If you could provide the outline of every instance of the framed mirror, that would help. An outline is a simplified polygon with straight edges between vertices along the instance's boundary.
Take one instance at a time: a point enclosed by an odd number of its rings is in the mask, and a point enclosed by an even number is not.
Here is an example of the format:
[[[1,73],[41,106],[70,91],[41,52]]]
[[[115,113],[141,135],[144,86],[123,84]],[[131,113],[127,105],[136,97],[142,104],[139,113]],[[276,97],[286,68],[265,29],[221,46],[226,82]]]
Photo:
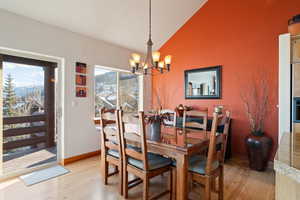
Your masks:
[[[200,69],[186,70],[184,71],[185,77],[185,99],[220,99],[221,97],[221,66],[213,66],[215,67],[199,68]]]

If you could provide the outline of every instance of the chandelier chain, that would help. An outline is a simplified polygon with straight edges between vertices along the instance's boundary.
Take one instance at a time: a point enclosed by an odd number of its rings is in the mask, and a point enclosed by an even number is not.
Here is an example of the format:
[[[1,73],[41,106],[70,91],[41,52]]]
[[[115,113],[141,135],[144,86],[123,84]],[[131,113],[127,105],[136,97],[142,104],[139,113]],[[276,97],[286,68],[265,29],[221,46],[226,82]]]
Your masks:
[[[149,37],[151,40],[151,27],[152,29],[151,25],[152,21],[151,20],[152,15],[151,14],[152,10],[151,5],[152,7],[152,0],[149,0]]]

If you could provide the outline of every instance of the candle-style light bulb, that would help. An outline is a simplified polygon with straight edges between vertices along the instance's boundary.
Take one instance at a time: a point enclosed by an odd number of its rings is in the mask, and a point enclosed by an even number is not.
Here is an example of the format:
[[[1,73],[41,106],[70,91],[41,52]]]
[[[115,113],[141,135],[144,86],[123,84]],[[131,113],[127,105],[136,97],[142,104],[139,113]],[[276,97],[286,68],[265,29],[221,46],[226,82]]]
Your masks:
[[[160,57],[160,52],[156,51],[152,53],[153,60],[156,68],[158,67],[158,65]]]
[[[135,53],[134,54],[133,52],[132,57],[135,63],[136,69],[137,70],[138,70],[140,62],[140,60],[141,56],[139,54]]]
[[[145,63],[143,69],[144,67],[144,75],[147,75],[148,65],[146,64]]]
[[[165,57],[165,63],[168,71],[170,71],[171,59],[173,58],[169,55]]]
[[[164,61],[160,61],[158,65],[159,68],[161,73],[163,73],[164,63]]]
[[[130,66],[132,69],[132,73],[135,73],[136,64],[134,60],[131,59],[129,60]]]

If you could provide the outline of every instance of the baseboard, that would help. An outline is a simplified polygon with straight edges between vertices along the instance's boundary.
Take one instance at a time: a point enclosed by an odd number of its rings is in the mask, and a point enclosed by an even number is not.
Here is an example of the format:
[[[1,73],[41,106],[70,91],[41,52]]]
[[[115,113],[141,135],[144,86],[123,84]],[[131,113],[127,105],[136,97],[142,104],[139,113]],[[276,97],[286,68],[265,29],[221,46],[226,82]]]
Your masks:
[[[79,155],[64,159],[63,163],[61,164],[65,165],[76,162],[77,161],[81,160],[95,156],[100,155],[101,153],[101,151],[99,150],[96,151],[87,153]]]

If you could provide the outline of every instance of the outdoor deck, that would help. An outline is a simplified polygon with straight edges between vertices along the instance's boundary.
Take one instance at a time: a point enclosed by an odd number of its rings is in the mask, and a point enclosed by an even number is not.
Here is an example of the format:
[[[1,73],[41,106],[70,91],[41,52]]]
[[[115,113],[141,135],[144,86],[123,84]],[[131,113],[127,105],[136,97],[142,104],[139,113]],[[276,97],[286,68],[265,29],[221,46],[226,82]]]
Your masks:
[[[3,166],[3,173],[6,174],[10,174],[10,173],[29,168],[34,167],[48,163],[53,162],[56,160],[56,146],[49,148],[42,148],[38,149],[38,148],[14,154],[4,157]]]

